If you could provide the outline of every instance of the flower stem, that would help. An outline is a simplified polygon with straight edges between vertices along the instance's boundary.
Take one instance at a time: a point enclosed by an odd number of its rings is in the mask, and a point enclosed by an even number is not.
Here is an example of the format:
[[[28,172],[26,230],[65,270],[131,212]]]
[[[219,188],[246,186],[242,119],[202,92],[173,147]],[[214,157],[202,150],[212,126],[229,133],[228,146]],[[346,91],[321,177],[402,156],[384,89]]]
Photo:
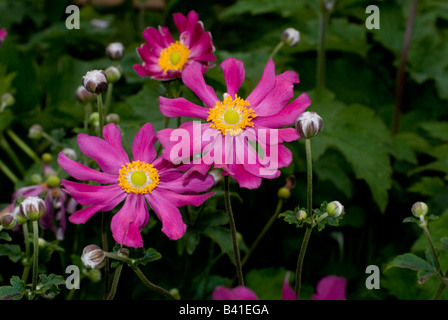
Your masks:
[[[230,185],[229,176],[224,177],[225,183],[224,181],[225,189],[225,205],[227,213],[229,218],[230,230],[231,230],[233,246],[235,259],[236,271],[238,282],[240,286],[244,286],[244,282],[242,268],[238,243],[235,223],[232,210],[230,198]]]
[[[18,169],[22,175],[25,173],[25,169],[22,164],[22,161],[19,161],[19,160],[16,154],[9,144],[8,142],[3,135],[3,134],[0,133],[0,145],[7,153]],[[12,175],[8,176],[11,180]],[[10,173],[12,173],[11,170]]]
[[[9,128],[7,131],[8,136],[25,152],[28,156],[36,162],[39,162],[40,160],[39,156],[20,138],[11,130]]]
[[[280,41],[277,45],[272,52],[269,57],[269,59],[274,57],[282,47],[283,47],[284,43],[283,41]]]
[[[99,137],[102,138],[103,138],[103,134],[104,120],[104,111],[102,99],[102,95],[103,94],[99,93],[97,95],[97,100],[99,119]]]
[[[35,220],[32,222],[33,226],[33,243],[34,247],[33,256],[33,264],[32,285],[32,289],[33,293],[36,289],[38,280],[38,256],[39,246],[38,242],[39,238],[38,229],[38,220]]]
[[[415,19],[417,8],[418,0],[412,0],[411,6],[408,18],[404,39],[402,53],[399,68],[397,72],[396,83],[396,98],[392,128],[392,133],[395,134],[398,132],[402,102],[404,88],[405,72],[407,61],[407,57],[410,45],[413,27]]]
[[[109,294],[106,299],[109,300],[113,300],[113,299],[115,296],[121,274],[123,268],[123,264],[121,262],[116,268],[113,280]]]
[[[301,278],[303,266],[304,259],[306,251],[311,234],[312,228],[314,227],[310,226],[307,226],[306,229],[304,237],[302,243],[297,264],[296,271],[295,291],[297,298],[298,300],[299,298],[301,287]]]
[[[283,200],[279,199],[276,209],[274,213],[269,220],[252,245],[248,250],[243,259],[241,263],[243,267],[247,261],[252,253],[258,245],[260,241],[264,236],[269,229],[277,218],[283,205]]]
[[[19,178],[3,163],[0,159],[0,169],[15,185],[19,180]]]
[[[92,114],[92,106],[91,102],[87,102],[84,107],[84,111],[85,115],[84,120],[84,128],[86,131],[87,133],[88,129],[88,126],[91,114]]]
[[[112,96],[114,85],[112,82],[109,82],[108,85],[106,95],[104,110],[104,113],[106,116],[109,112],[110,104],[111,104]]]
[[[158,292],[174,300],[177,300],[177,298],[175,297],[168,291],[163,288],[156,285],[149,281],[146,277],[138,267],[133,267],[134,272],[135,272],[145,286],[146,286],[150,289]]]
[[[26,221],[22,226],[23,233],[24,237],[25,253],[25,263],[24,270],[22,276],[22,280],[25,282],[27,282],[29,272],[30,268],[29,260],[30,254],[29,256],[30,250],[30,246],[29,235],[28,224]]]

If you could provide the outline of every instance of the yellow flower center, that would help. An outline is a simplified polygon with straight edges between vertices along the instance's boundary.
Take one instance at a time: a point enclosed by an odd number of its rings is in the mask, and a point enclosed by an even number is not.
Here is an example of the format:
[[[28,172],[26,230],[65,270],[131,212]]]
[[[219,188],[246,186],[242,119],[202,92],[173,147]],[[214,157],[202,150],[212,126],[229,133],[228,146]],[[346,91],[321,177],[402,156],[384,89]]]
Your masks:
[[[182,44],[178,41],[175,42],[168,47],[162,50],[159,60],[159,65],[161,69],[165,72],[169,70],[181,70],[188,59],[190,51],[186,46]]]
[[[236,94],[234,99],[229,95],[225,93],[223,102],[218,101],[215,106],[209,110],[209,115],[207,119],[210,123],[210,127],[218,130],[224,135],[229,134],[233,136],[240,134],[247,126],[253,127],[254,125],[251,120],[257,116],[252,109],[247,107],[251,106],[249,102],[240,98]]]
[[[119,171],[119,185],[124,191],[128,193],[132,192],[136,194],[142,194],[151,193],[154,188],[158,186],[159,182],[159,176],[157,171],[152,164],[148,164],[144,162],[138,161],[133,161],[132,163],[128,163],[122,167]]]

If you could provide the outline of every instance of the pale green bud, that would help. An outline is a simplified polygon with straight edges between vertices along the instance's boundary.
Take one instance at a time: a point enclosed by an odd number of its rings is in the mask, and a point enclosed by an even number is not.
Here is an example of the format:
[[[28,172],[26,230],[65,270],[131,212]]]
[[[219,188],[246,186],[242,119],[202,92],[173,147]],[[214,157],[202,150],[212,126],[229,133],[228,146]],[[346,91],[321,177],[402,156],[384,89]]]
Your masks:
[[[422,202],[415,202],[411,209],[412,214],[416,217],[424,216],[426,215],[428,211],[428,207],[426,203]]]

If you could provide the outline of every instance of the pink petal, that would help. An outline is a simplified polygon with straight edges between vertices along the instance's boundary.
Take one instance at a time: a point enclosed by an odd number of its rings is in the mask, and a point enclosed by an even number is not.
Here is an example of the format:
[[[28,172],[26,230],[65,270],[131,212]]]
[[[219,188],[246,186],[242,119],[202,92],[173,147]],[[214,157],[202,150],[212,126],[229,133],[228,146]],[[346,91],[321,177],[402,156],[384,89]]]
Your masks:
[[[140,232],[147,223],[149,218],[149,214],[144,196],[130,193],[127,198],[123,206],[119,212],[113,216],[111,223],[111,228],[114,239],[119,243],[128,246],[137,248],[143,246],[143,241]]]
[[[108,184],[117,183],[118,175],[112,175],[95,170],[85,166],[69,158],[62,152],[58,154],[58,162],[63,169],[69,174],[73,177],[78,180],[85,180],[83,181],[92,180],[101,183]]]
[[[332,276],[328,276],[321,279],[318,283],[316,287],[316,294],[313,295],[312,300],[346,300],[346,279],[342,277]]]
[[[212,297],[213,300],[259,300],[259,299],[255,293],[251,290],[250,289],[243,286],[239,286],[233,289],[228,288],[223,286],[217,286],[213,292]]]
[[[199,106],[183,98],[170,99],[159,96],[159,107],[162,114],[168,117],[190,117],[203,119],[207,119],[209,114],[209,109],[204,107]]]
[[[206,32],[201,34],[200,38],[191,45],[190,46],[190,53],[189,58],[193,60],[204,62],[211,62],[216,61],[216,57],[213,53],[214,49],[211,34],[208,32]]]
[[[237,182],[241,188],[254,189],[256,189],[260,187],[262,180],[262,178],[253,174],[249,172],[245,169],[245,165],[241,164],[230,164],[229,167],[232,171],[231,177]]]
[[[102,171],[113,174],[118,174],[119,169],[127,163],[121,160],[120,154],[116,151],[114,147],[104,140],[94,136],[90,136],[86,134],[78,134],[78,144],[81,151],[83,153],[87,156],[95,160],[98,164]]]
[[[136,134],[134,138],[132,148],[133,156],[133,160],[135,161],[139,160],[150,164],[154,161],[157,156],[157,153],[154,146],[156,139],[153,126],[149,123],[147,123],[141,127]]]
[[[195,192],[202,192],[207,190],[214,185],[214,180],[213,176],[209,175],[203,175],[197,172],[191,174],[187,179],[182,175],[175,180],[167,181],[162,181],[163,174],[160,175],[161,180],[159,183],[158,187],[165,189],[170,190],[176,193]]]
[[[198,206],[205,202],[210,197],[216,193],[212,192],[203,194],[192,194],[194,195],[186,194],[180,194],[172,191],[168,189],[157,188],[157,190],[153,190],[152,194],[148,195],[149,198],[153,198],[155,197],[160,198],[176,207],[181,207],[187,205]]]
[[[272,57],[266,65],[260,81],[252,92],[247,98],[246,100],[250,102],[251,106],[254,106],[259,104],[274,87],[276,82],[275,75],[275,66]]]
[[[18,198],[22,197],[22,196],[26,198],[28,197],[37,196],[44,191],[44,187],[42,185],[38,184],[39,185],[36,185],[25,187],[20,188],[13,193],[12,198],[12,203],[14,203]]]
[[[245,78],[245,73],[244,64],[242,61],[232,58],[228,58],[220,65],[223,70],[225,80],[227,87],[227,93],[233,98],[236,93],[237,93]]]
[[[282,81],[276,83],[275,87],[264,97],[264,99],[257,104],[253,104],[251,101],[251,106],[255,112],[257,116],[264,117],[273,115],[278,114],[293,96],[294,94],[293,88],[294,88],[293,84],[288,81]]]
[[[204,31],[201,24],[198,21],[199,15],[193,10],[188,13],[187,17],[180,13],[173,14],[173,19],[178,29],[184,44],[190,47],[200,36]]]
[[[217,97],[214,89],[206,84],[203,76],[201,63],[194,62],[185,68],[182,74],[182,79],[185,85],[191,89],[208,107],[214,107],[219,99]]]
[[[161,197],[160,194],[157,189],[154,189],[152,194],[145,194],[146,199],[150,206],[154,211],[159,219],[162,223],[162,228],[161,230],[169,239],[174,240],[180,239],[186,231],[187,225],[183,222],[181,214],[179,210],[175,205]]]
[[[119,157],[120,162],[126,163],[130,163],[129,158],[127,154],[124,150],[122,146],[122,135],[120,130],[116,124],[115,123],[111,123],[104,126],[103,130],[103,134],[105,141],[106,141],[114,148],[117,153]]]
[[[69,181],[64,179],[61,182],[61,183],[67,193],[72,197],[80,204],[84,206],[95,204],[106,204],[117,197],[121,196],[125,193],[123,189],[116,184],[112,185],[104,186],[92,185]]]
[[[290,274],[288,271],[284,279],[282,293],[282,300],[297,300],[297,297],[294,290],[293,290],[289,284],[289,278]]]

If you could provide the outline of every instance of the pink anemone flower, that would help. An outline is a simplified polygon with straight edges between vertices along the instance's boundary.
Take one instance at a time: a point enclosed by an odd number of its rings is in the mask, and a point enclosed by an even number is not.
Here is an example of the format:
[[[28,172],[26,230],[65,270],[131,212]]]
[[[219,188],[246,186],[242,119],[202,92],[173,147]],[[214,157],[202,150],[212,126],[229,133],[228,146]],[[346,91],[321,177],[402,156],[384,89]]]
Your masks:
[[[143,241],[140,232],[147,223],[149,218],[147,203],[162,222],[162,231],[169,239],[174,240],[181,238],[186,230],[186,225],[183,221],[178,207],[188,205],[199,206],[214,193],[197,194],[208,189],[215,183],[211,175],[201,175],[191,176],[185,179],[182,172],[185,166],[175,166],[157,155],[154,145],[156,141],[153,126],[147,122],[135,135],[132,147],[133,161],[131,162],[121,143],[121,132],[115,124],[111,123],[104,127],[103,132],[104,139],[94,136],[83,134],[78,135],[78,144],[82,153],[96,161],[101,171],[94,170],[70,159],[62,153],[59,154],[58,161],[62,168],[74,178],[80,180],[92,180],[102,185],[85,184],[66,180],[61,181],[65,191],[69,194],[80,204],[85,207],[69,216],[69,221],[76,224],[84,223],[96,213],[100,211],[110,211],[124,201],[124,206],[112,217],[111,228],[114,239],[120,244],[132,247],[143,247]]]
[[[346,279],[342,277],[332,276],[326,276],[319,281],[316,287],[316,293],[312,295],[312,300],[346,300]],[[243,286],[239,286],[233,289],[222,286],[217,286],[212,295],[212,300],[259,300],[258,296],[250,289]],[[297,300],[297,296],[289,284],[289,273],[287,273],[283,281],[282,296],[282,300]]]
[[[202,72],[206,71],[208,67],[212,66],[211,62],[215,61],[214,48],[210,32],[205,32],[202,22],[198,20],[198,14],[194,11],[190,11],[186,17],[180,13],[173,14],[173,19],[180,35],[178,40],[174,41],[173,37],[168,28],[160,26],[158,29],[150,27],[143,31],[143,37],[147,41],[136,50],[144,63],[134,65],[135,71],[141,76],[148,76],[156,80],[170,80],[181,77],[183,69],[194,61],[200,63]]]
[[[0,28],[0,45],[2,44],[8,33],[7,32],[3,27],[1,30]]]
[[[185,122],[177,129],[165,129],[158,132],[159,140],[165,149],[164,157],[175,163],[192,161],[194,165],[190,170],[206,173],[213,164],[215,169],[223,169],[222,175],[229,175],[238,182],[240,187],[251,189],[258,188],[263,178],[277,178],[280,174],[279,168],[288,166],[292,160],[292,153],[283,143],[297,140],[301,137],[292,126],[298,117],[312,102],[305,92],[288,104],[294,93],[294,84],[299,82],[298,74],[289,70],[276,76],[274,61],[269,59],[259,82],[250,94],[244,99],[236,95],[245,78],[245,69],[242,61],[230,57],[221,64],[227,89],[221,102],[213,88],[206,84],[199,64],[193,63],[185,69],[182,75],[183,83],[195,93],[204,103],[206,107],[197,105],[183,98],[170,99],[159,96],[160,110],[166,117],[191,117],[205,120],[201,122]]]

